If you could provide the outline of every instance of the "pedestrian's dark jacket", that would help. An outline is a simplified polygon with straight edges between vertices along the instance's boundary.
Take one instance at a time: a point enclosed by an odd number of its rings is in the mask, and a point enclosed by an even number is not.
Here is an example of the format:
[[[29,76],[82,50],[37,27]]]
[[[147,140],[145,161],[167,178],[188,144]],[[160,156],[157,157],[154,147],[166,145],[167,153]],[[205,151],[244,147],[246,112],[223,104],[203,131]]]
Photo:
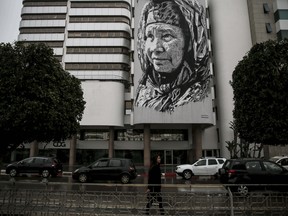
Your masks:
[[[161,170],[159,165],[154,165],[150,168],[148,178],[148,188],[150,191],[151,192],[160,192],[161,190]]]

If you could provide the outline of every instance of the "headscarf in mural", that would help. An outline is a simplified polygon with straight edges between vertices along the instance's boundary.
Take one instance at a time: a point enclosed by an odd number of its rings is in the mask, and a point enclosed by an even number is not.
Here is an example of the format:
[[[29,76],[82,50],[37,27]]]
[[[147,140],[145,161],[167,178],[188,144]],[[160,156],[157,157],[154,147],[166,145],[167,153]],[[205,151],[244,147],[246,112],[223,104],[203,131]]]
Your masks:
[[[208,48],[205,9],[195,0],[152,0],[144,6],[139,23],[137,47],[138,56],[143,74],[136,92],[135,105],[141,107],[148,107],[161,112],[168,112],[172,113],[174,109],[187,103],[201,101],[206,97],[210,81],[209,52]]]

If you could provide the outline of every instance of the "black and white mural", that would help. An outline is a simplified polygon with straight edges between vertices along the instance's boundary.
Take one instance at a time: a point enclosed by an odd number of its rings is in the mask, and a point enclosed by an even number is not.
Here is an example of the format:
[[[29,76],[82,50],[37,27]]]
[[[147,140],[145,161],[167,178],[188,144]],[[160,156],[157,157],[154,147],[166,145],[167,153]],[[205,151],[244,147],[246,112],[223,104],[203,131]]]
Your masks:
[[[203,101],[208,96],[210,87],[210,63],[206,22],[205,7],[196,0],[151,0],[145,2],[140,12],[137,24],[138,31],[135,35],[138,59],[141,70],[141,74],[136,85],[135,98],[135,108],[142,112],[147,112],[153,109],[152,113],[164,113],[172,116],[176,110],[181,111],[181,107]],[[185,110],[192,109],[189,105]],[[135,7],[140,6],[139,2]]]

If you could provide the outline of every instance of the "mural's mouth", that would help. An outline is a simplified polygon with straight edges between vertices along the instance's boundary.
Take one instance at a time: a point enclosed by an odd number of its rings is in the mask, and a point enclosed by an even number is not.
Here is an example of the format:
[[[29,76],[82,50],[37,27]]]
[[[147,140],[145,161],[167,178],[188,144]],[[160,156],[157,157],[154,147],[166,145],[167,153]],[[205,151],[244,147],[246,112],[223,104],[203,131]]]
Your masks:
[[[168,59],[166,59],[162,58],[164,59],[154,58],[153,60],[154,64],[162,64],[168,61],[170,60]]]

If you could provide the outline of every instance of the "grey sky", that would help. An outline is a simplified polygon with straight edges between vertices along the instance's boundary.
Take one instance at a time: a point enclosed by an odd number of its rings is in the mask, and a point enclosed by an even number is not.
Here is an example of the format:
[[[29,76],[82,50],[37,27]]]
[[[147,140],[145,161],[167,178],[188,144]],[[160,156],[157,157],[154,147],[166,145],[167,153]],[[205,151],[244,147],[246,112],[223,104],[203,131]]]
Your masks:
[[[9,43],[7,42],[11,43],[17,40],[19,32],[19,28],[21,17],[22,0],[0,0],[0,42]]]

